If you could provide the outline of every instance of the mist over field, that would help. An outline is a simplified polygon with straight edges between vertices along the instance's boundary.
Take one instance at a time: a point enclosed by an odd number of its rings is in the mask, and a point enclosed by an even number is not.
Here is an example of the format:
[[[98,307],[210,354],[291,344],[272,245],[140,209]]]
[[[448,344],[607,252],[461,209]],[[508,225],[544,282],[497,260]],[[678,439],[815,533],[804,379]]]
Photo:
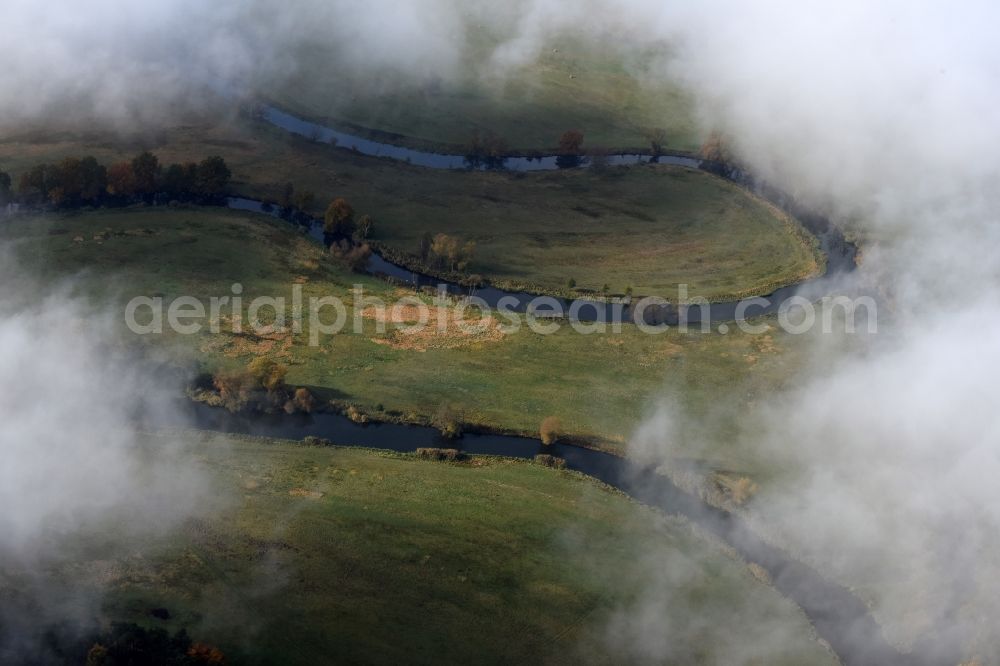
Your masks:
[[[499,76],[538,57],[552,39],[569,34],[655,55],[634,66],[640,80],[676,82],[693,94],[704,131],[722,131],[743,165],[869,241],[858,276],[888,296],[879,315],[880,330],[859,353],[830,362],[835,344],[820,335],[815,341],[815,372],[797,379],[789,394],[764,397],[736,435],[743,448],[781,472],[750,507],[759,529],[861,591],[894,641],[911,646],[927,631],[978,650],[989,663],[1000,659],[995,620],[1000,614],[1000,569],[994,556],[1000,535],[1000,389],[995,376],[1000,368],[1000,283],[995,255],[1000,243],[1000,122],[1000,52],[995,41],[1000,12],[995,3],[731,2],[666,3],[656,0],[523,0],[507,3],[448,0],[299,2],[295,3],[175,0],[153,3],[12,0],[2,9],[5,35],[0,45],[0,124],[64,115],[128,124],[150,122],[198,100],[219,79],[253,92],[254,82],[296,71],[295,48],[305,41],[332,45],[339,58],[329,66],[443,79],[457,71],[474,27],[498,35],[489,74]],[[91,335],[65,326],[81,315],[72,302],[56,297],[0,321],[0,380],[19,391],[4,393],[0,498],[19,509],[0,515],[0,549],[27,553],[48,532],[113,514],[127,504],[160,522],[165,505],[174,519],[190,509],[191,486],[176,469],[150,484],[137,473],[132,438],[122,426],[139,378],[106,363]],[[700,440],[717,436],[711,425],[668,404],[638,427],[630,452],[645,459],[664,462],[699,449]],[[644,660],[671,656],[650,613],[662,601],[652,580],[649,598],[637,602],[627,637]],[[34,395],[65,395],[38,408]],[[25,372],[25,358],[43,359]]]
[[[142,436],[135,431],[134,419],[157,411],[166,418],[171,391],[178,390],[133,361],[115,343],[111,321],[71,295],[69,289],[49,290],[25,277],[25,267],[17,265],[7,247],[0,247],[0,381],[5,386],[0,404],[0,450],[4,455],[0,468],[0,588],[8,588],[0,615],[0,660],[26,655],[45,660],[35,641],[53,623],[69,632],[92,625],[102,591],[47,578],[46,568],[72,559],[82,539],[106,538],[119,556],[129,553],[128,540],[166,534],[192,515],[218,505],[222,498],[211,496],[201,473],[178,444],[152,449],[142,446]],[[19,593],[9,592],[7,577],[18,582]],[[170,421],[182,426],[179,416]]]

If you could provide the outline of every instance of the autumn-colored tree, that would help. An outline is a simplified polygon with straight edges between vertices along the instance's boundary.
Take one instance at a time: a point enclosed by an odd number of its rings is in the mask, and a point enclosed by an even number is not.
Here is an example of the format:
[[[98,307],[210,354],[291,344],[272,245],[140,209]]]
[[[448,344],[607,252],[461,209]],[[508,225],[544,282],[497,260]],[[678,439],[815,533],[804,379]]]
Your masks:
[[[580,130],[567,130],[560,138],[557,149],[559,154],[564,155],[580,155],[582,151],[582,147],[584,140],[584,135]]]
[[[738,506],[743,506],[756,494],[759,489],[758,484],[748,477],[742,476],[732,481],[729,486],[729,492],[731,501]]]
[[[196,190],[200,196],[214,198],[225,194],[232,176],[231,172],[223,158],[219,156],[211,156],[204,159],[198,164],[196,178]]]
[[[549,416],[542,421],[539,432],[542,443],[547,446],[554,444],[562,434],[562,425],[560,420],[554,416]]]
[[[284,387],[288,368],[266,357],[258,357],[251,362],[248,368],[249,373],[259,385],[269,392],[273,393]]]
[[[351,236],[354,230],[354,211],[350,204],[343,198],[336,198],[329,205],[325,213],[324,219],[325,225],[324,229],[326,233],[341,236]]]
[[[108,194],[114,197],[122,199],[127,199],[135,196],[136,192],[135,178],[133,168],[131,162],[121,162],[111,165],[107,170],[107,184],[106,189]]]
[[[720,132],[712,132],[702,145],[700,151],[702,159],[720,164],[732,164],[733,158],[727,140]]]
[[[295,391],[293,399],[293,404],[296,409],[303,413],[311,413],[315,407],[316,400],[310,391],[304,387],[300,387]]]
[[[232,371],[224,371],[215,374],[212,379],[213,386],[218,394],[222,405],[227,409],[233,412],[238,412],[244,409],[251,401],[255,388],[255,383],[248,372]]]
[[[158,158],[150,152],[146,151],[132,158],[131,164],[134,181],[134,193],[140,196],[152,196],[157,190],[158,179],[160,171],[160,166]]]
[[[471,262],[475,252],[475,244],[472,240],[462,244],[458,238],[442,233],[433,236],[429,250],[429,258],[432,263],[440,268],[451,270],[466,270]]]
[[[200,642],[196,642],[190,646],[185,655],[198,664],[208,664],[214,666],[221,666],[226,664],[226,658],[223,652],[216,647]]]

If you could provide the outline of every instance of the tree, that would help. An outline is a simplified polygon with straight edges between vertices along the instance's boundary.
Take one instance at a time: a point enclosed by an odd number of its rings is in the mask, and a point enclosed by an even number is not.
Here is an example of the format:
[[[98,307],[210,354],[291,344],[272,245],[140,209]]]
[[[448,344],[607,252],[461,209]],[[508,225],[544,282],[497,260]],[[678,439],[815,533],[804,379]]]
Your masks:
[[[325,225],[324,229],[326,233],[341,236],[350,237],[354,230],[354,211],[350,204],[343,198],[337,198],[332,201],[326,210],[324,218]]]
[[[315,196],[313,192],[306,190],[304,191],[296,192],[292,199],[293,207],[306,214],[315,204]]]
[[[56,205],[74,205],[80,203],[83,187],[83,177],[80,159],[67,157],[54,167],[53,174],[53,180],[49,189],[49,200]]]
[[[578,130],[569,130],[562,135],[558,143],[556,163],[559,169],[574,168],[580,166],[581,162],[582,147],[584,139],[583,133]]]
[[[575,289],[577,285],[577,281],[572,277],[568,279],[567,283],[567,287],[570,289]]]
[[[299,411],[303,413],[311,413],[315,407],[315,399],[309,390],[303,387],[299,387],[294,393],[293,402],[294,407]]]
[[[171,199],[182,199],[189,198],[195,194],[196,188],[198,165],[192,162],[182,164],[171,164],[165,171],[163,177],[163,190]]]
[[[542,443],[547,446],[554,444],[562,434],[562,425],[560,420],[554,416],[549,416],[542,421],[539,432]]]
[[[439,430],[444,437],[450,439],[456,439],[462,435],[462,424],[459,414],[449,404],[441,404],[432,421],[432,425]]]
[[[573,129],[567,131],[560,137],[557,150],[560,155],[580,155],[582,151],[582,147],[584,140],[584,135],[581,131]]]
[[[107,193],[113,197],[124,199],[128,199],[136,195],[136,191],[135,180],[133,168],[131,162],[121,162],[111,165],[107,170],[107,184],[106,189]]]
[[[368,239],[372,232],[374,225],[374,223],[370,215],[363,215],[358,221],[356,230],[354,236],[355,241],[358,242]]]
[[[108,175],[106,167],[98,162],[93,156],[86,156],[80,160],[81,186],[80,197],[85,202],[93,204],[99,202],[103,197],[106,191]]]
[[[27,203],[43,203],[49,199],[50,189],[56,185],[58,179],[55,172],[55,167],[49,164],[41,164],[33,167],[21,175],[18,184],[18,193],[20,198]]]
[[[266,357],[258,357],[251,362],[248,368],[250,375],[259,385],[270,393],[275,393],[285,387],[285,378],[288,370],[287,366],[278,363]]]
[[[651,128],[648,132],[647,136],[650,143],[652,155],[655,157],[663,155],[666,147],[666,139],[667,135],[666,130],[659,128]]]
[[[471,262],[475,252],[475,242],[471,241],[462,244],[458,238],[440,232],[432,238],[428,252],[428,258],[431,263],[439,268],[462,271],[466,269]]]
[[[0,206],[5,206],[11,202],[12,198],[12,180],[10,176],[7,172],[0,170]]]
[[[212,198],[219,197],[225,194],[231,179],[231,172],[223,158],[219,156],[210,156],[201,161],[198,165],[196,179],[196,190],[200,196]]]
[[[282,208],[289,209],[293,207],[294,203],[294,198],[295,192],[293,183],[287,182],[284,186],[279,200],[279,204]]]
[[[435,264],[442,268],[453,269],[455,263],[459,252],[458,239],[443,233],[438,233],[433,239],[430,250],[430,254]]]
[[[433,235],[429,232],[425,232],[421,238],[419,250],[419,255],[422,261],[426,262],[430,259],[433,242]]]
[[[134,193],[140,196],[150,196],[156,193],[158,177],[160,172],[160,165],[157,157],[151,153],[147,151],[138,155],[132,159],[131,164],[134,181]]]
[[[732,164],[733,158],[727,140],[720,132],[712,132],[703,144],[700,150],[701,157],[707,161],[725,165]]]

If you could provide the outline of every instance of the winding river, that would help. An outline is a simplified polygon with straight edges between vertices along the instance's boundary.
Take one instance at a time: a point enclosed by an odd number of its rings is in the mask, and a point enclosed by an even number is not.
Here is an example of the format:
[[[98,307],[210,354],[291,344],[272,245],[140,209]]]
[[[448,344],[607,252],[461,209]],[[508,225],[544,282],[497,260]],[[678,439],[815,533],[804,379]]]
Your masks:
[[[863,602],[848,589],[825,579],[819,572],[758,537],[740,517],[711,506],[681,489],[656,470],[619,456],[577,446],[557,443],[545,448],[538,439],[505,435],[467,433],[457,440],[445,440],[437,430],[429,427],[382,423],[360,425],[339,414],[323,413],[308,415],[237,415],[198,403],[183,402],[182,422],[201,430],[294,440],[315,437],[344,446],[374,448],[410,453],[421,447],[456,448],[467,454],[500,456],[530,460],[541,452],[565,459],[567,469],[582,472],[622,491],[641,502],[687,518],[734,548],[746,561],[756,563],[768,572],[777,590],[800,606],[819,634],[847,666],[878,666],[955,664],[958,660],[949,658],[952,651],[930,641],[915,651],[918,656],[901,653],[886,642],[881,630]],[[146,422],[146,426],[159,427],[176,425],[168,422]]]
[[[568,469],[584,473],[619,489],[642,502],[685,517],[732,546],[744,559],[762,566],[770,574],[775,588],[800,606],[818,632],[847,666],[925,665],[955,663],[954,651],[929,639],[906,655],[887,643],[883,633],[863,602],[848,589],[826,579],[817,571],[757,536],[739,516],[713,507],[681,489],[654,469],[608,453],[566,444],[545,447],[535,438],[467,432],[460,440],[445,440],[434,428],[384,423],[358,424],[341,415],[329,413],[292,416],[235,415],[221,409],[185,402],[186,419],[199,429],[256,436],[299,440],[311,436],[342,445],[412,452],[421,447],[459,448],[465,453],[531,459],[542,451],[565,459]],[[821,297],[839,276],[854,269],[856,250],[828,220],[800,208],[780,191],[739,172],[731,171],[721,174],[792,214],[817,236],[828,259],[826,275],[806,283],[782,288],[767,297],[768,304],[748,312],[747,316],[772,313],[807,284],[811,297]],[[336,144],[370,156],[393,159],[428,168],[447,169],[483,168],[469,164],[465,157],[414,150],[368,140],[304,120],[272,107],[264,107],[260,117],[276,126],[307,138]],[[571,315],[582,321],[636,321],[629,305],[584,300]],[[447,283],[407,270],[374,254],[366,269],[372,274],[388,276],[417,287]],[[485,287],[472,291],[455,283],[446,285],[451,293],[478,296],[493,308],[505,297],[513,297],[522,312],[536,295]],[[680,156],[654,157],[627,154],[613,157],[609,163],[619,165],[666,163],[691,168],[705,168],[699,159]],[[554,155],[540,158],[511,157],[500,168],[521,171],[549,170],[564,167]],[[234,197],[227,202],[231,208],[281,216],[275,209],[260,201]],[[712,322],[735,320],[738,302],[712,304],[707,314]],[[311,219],[302,229],[318,242],[325,242],[321,222]],[[657,312],[652,323],[676,323],[679,312],[670,308]],[[686,319],[691,323],[701,322],[701,309],[695,308]],[[560,301],[569,312],[570,302]]]
[[[779,190],[739,170],[724,169],[691,156],[677,155],[652,156],[629,153],[609,156],[608,163],[614,165],[667,164],[695,169],[707,169],[745,188],[793,216],[818,238],[821,252],[828,258],[825,275],[806,282],[781,288],[740,312],[741,301],[712,303],[707,308],[664,305],[639,309],[628,303],[602,301],[584,298],[572,300],[550,299],[547,305],[537,303],[538,294],[511,292],[489,286],[472,289],[408,270],[374,253],[366,269],[370,274],[386,276],[415,287],[444,285],[451,294],[477,297],[491,308],[497,308],[503,298],[512,311],[525,312],[535,300],[533,311],[540,316],[562,314],[580,322],[615,322],[677,325],[683,317],[690,324],[729,322],[744,318],[777,313],[785,301],[807,289],[808,297],[816,299],[830,292],[839,277],[855,268],[856,247],[845,239],[841,232],[825,218],[796,205],[792,199]],[[589,166],[587,159],[576,159],[567,165],[566,158],[552,155],[537,157],[512,156],[495,165],[473,164],[464,156],[415,150],[359,137],[302,119],[272,106],[259,106],[258,116],[263,120],[286,131],[315,141],[329,143],[369,156],[395,160],[426,168],[455,170],[492,169],[515,171],[542,171]],[[263,203],[236,197],[230,200],[230,207],[257,212],[268,212]],[[321,223],[314,221],[307,230],[317,240],[323,240]]]

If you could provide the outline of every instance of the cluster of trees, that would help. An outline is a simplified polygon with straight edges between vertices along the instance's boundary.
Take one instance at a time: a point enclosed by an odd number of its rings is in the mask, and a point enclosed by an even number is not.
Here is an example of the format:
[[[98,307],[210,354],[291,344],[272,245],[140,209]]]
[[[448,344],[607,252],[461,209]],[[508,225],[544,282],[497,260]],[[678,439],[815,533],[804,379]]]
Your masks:
[[[367,241],[374,231],[374,220],[367,214],[355,220],[355,210],[345,198],[335,198],[328,206],[324,215],[324,231],[331,241],[330,248],[331,255],[345,263],[350,269],[359,272],[363,271],[373,251]]]
[[[315,204],[316,198],[314,192],[307,190],[296,190],[292,183],[288,182],[283,186],[281,195],[279,200],[279,204],[284,210],[288,214],[292,216],[299,216],[305,218],[309,218],[309,212]]]
[[[283,410],[287,413],[310,413],[316,408],[316,400],[308,390],[301,387],[293,390],[285,381],[288,370],[286,366],[265,357],[258,357],[252,361],[248,367],[242,370],[220,372],[212,377],[212,386],[217,393],[222,406],[235,413],[250,411],[272,413]]]
[[[503,165],[504,160],[508,153],[508,146],[503,139],[491,132],[481,133],[477,130],[470,139],[465,148],[466,160],[473,166],[481,164],[491,167],[498,167]]]
[[[476,245],[474,241],[467,241],[463,243],[459,238],[443,233],[439,233],[433,236],[428,232],[421,238],[420,253],[420,258],[426,264],[438,269],[454,271],[463,271],[467,269],[475,254]]]
[[[171,164],[164,169],[156,156],[146,151],[129,160],[105,166],[92,156],[66,158],[55,164],[39,164],[24,172],[18,180],[16,199],[25,204],[51,204],[61,207],[130,203],[136,201],[152,201],[159,196],[172,200],[215,200],[225,194],[231,178],[231,173],[224,159],[218,156],[207,157],[199,163]],[[10,175],[0,172],[0,205],[13,197]]]
[[[335,198],[327,207],[324,217],[324,232],[329,235],[341,238],[350,238],[356,243],[362,243],[370,237],[374,229],[374,220],[368,215],[363,215],[355,221],[355,211],[349,202],[343,198]]]

